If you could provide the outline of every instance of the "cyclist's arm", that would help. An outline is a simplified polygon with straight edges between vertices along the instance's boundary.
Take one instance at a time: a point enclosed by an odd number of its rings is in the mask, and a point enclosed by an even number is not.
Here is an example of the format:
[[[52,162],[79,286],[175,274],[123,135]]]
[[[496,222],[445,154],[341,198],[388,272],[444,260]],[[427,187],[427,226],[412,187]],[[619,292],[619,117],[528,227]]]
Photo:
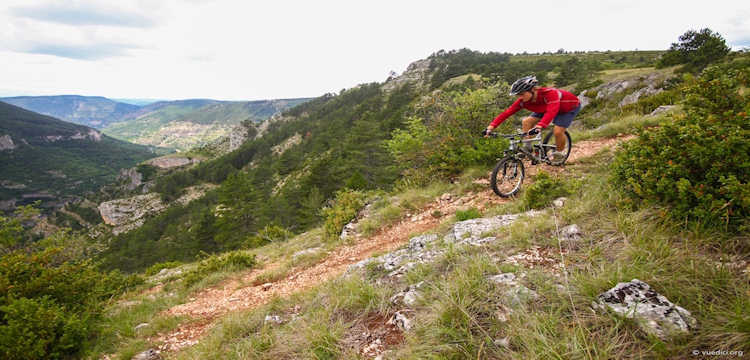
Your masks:
[[[521,109],[520,105],[521,99],[517,99],[510,107],[496,117],[486,129],[492,130],[499,125],[509,117],[517,112]]]

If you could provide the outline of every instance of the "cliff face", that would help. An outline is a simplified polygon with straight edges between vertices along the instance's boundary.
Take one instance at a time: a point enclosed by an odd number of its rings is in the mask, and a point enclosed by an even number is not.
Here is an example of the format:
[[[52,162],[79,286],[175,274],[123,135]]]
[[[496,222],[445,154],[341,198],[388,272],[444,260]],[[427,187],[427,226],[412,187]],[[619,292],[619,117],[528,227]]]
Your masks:
[[[384,91],[389,92],[404,84],[409,83],[413,84],[420,88],[424,88],[429,84],[430,78],[430,71],[431,59],[423,59],[411,63],[401,75],[391,77],[383,84],[382,88]]]
[[[167,209],[170,204],[164,203],[156,192],[103,202],[98,207],[99,212],[105,224],[112,226],[112,232],[116,235],[135,229],[141,226],[147,217],[155,215]],[[186,189],[185,193],[182,197],[178,198],[175,202],[182,205],[186,205],[192,201],[201,197],[208,191],[216,187],[216,185],[208,184],[203,184]]]

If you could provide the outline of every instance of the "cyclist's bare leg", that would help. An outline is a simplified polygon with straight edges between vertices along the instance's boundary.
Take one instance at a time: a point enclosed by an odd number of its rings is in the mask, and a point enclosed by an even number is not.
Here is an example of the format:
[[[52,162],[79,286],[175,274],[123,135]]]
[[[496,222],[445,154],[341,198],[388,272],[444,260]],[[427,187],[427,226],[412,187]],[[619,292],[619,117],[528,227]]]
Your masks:
[[[538,118],[532,117],[531,116],[524,118],[522,121],[522,126],[523,132],[526,132],[533,128],[539,120]]]
[[[566,139],[565,134],[566,128],[559,126],[555,126],[553,130],[556,142],[557,151],[562,151],[565,149],[566,143]]]
[[[522,120],[522,126],[523,132],[526,132],[532,129],[540,119],[533,117],[529,116],[531,117],[527,117]],[[530,143],[526,143],[525,146],[528,152],[532,151],[532,147]],[[533,137],[534,136],[525,136],[524,139],[529,139]]]

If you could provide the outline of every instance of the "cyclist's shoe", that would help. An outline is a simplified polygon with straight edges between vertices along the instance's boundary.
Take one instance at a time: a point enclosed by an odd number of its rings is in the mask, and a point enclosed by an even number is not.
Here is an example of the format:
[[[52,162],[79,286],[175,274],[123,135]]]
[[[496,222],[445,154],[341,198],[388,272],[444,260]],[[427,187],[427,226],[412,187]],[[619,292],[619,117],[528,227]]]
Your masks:
[[[565,159],[565,154],[562,152],[553,150],[548,153],[548,158],[553,162],[560,162]]]

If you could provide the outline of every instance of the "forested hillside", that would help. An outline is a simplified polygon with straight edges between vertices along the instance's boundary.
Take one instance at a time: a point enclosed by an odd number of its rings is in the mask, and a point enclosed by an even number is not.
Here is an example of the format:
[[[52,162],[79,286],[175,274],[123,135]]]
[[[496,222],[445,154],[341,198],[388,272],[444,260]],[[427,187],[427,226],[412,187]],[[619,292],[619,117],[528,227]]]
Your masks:
[[[3,102],[21,107],[25,109],[74,123],[100,129],[105,127],[113,122],[119,121],[126,115],[138,110],[139,106],[115,101],[102,97],[71,95],[61,95],[59,96],[24,96],[0,98]]]
[[[291,99],[244,101],[221,101],[205,99],[190,99],[192,100],[163,101],[150,104],[126,115],[117,122],[110,124],[104,128],[103,132],[116,138],[140,144],[172,148],[185,151],[198,146],[204,145],[229,134],[232,128],[244,121],[257,123],[298,104],[305,102],[310,99]]]
[[[481,53],[468,50],[438,52],[409,66],[402,75],[315,98],[248,130],[246,141],[238,148],[213,159],[157,169],[145,163],[129,171],[127,182],[139,178],[148,182],[123,191],[153,209],[136,228],[116,235],[104,223],[77,233],[66,230],[41,239],[28,229],[38,212],[30,206],[19,206],[12,216],[0,215],[0,353],[8,359],[83,358],[152,358],[479,359],[615,359],[682,358],[719,355],[742,356],[750,351],[750,238],[750,117],[750,57],[747,52],[731,52],[718,33],[689,31],[666,52],[522,54]],[[565,165],[524,160],[526,177],[517,196],[501,199],[488,188],[489,173],[509,143],[503,138],[484,138],[480,131],[512,101],[508,83],[532,70],[547,84],[575,90],[584,108],[569,128],[574,147]],[[54,143],[99,137],[50,122],[64,135],[24,134]],[[33,143],[17,133],[0,134],[0,151],[13,152]],[[516,132],[523,111],[496,129],[501,133]]]
[[[104,135],[91,128],[63,121],[0,102],[0,137],[3,143],[0,149],[0,200],[11,208],[13,204],[22,204],[37,200],[44,200],[45,206],[55,204],[63,200],[82,195],[86,192],[96,191],[102,186],[114,181],[120,169],[131,167],[142,161],[165,153],[165,149],[159,149],[123,142]]]
[[[364,84],[337,94],[327,94],[284,112],[278,121],[272,122],[263,137],[247,142],[239,149],[218,159],[158,179],[154,189],[166,200],[177,199],[186,187],[206,182],[221,185],[206,197],[185,207],[174,207],[150,220],[140,229],[118,236],[103,256],[109,266],[126,270],[139,269],[158,261],[191,259],[198,251],[220,251],[261,244],[256,234],[272,225],[297,234],[322,221],[320,209],[342,189],[364,190],[391,189],[402,174],[410,174],[403,181],[428,181],[433,178],[455,176],[463,167],[494,162],[502,144],[491,144],[475,137],[498,112],[513,100],[507,96],[507,80],[533,72],[549,82],[570,70],[575,74],[565,83],[597,85],[597,69],[627,68],[655,62],[658,52],[595,53],[544,55],[514,55],[498,53],[481,53],[465,49],[456,51],[435,53],[426,60],[429,64],[426,68],[414,65],[400,78],[391,79],[384,84]],[[392,155],[399,144],[386,145],[399,131],[423,125],[425,134],[442,135],[425,151],[417,149],[430,168],[415,171],[407,166],[417,166]],[[403,77],[416,80],[401,83]],[[509,128],[515,124],[510,120],[505,126]]]

